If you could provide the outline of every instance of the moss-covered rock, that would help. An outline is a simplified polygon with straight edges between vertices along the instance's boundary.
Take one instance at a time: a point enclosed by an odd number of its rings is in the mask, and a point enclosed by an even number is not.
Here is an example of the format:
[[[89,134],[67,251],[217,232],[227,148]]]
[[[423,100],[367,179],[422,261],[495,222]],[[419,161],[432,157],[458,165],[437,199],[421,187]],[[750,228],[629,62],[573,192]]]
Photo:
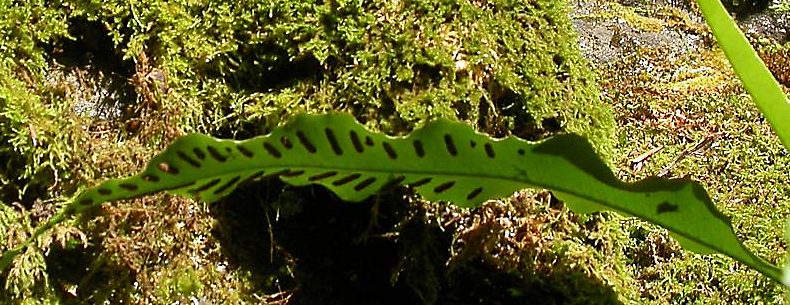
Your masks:
[[[146,53],[154,66],[163,69],[172,93],[158,102],[185,101],[196,109],[202,128],[208,131],[224,128],[256,134],[299,111],[345,110],[389,132],[401,133],[428,119],[439,116],[459,118],[500,134],[511,132],[526,138],[539,138],[546,133],[562,129],[587,135],[603,148],[611,123],[603,106],[599,103],[594,79],[578,55],[577,43],[562,5],[558,1],[437,3],[430,1],[363,2],[358,1],[298,2],[288,0],[264,3],[214,4],[203,5],[186,2],[159,2],[143,5],[115,2],[61,8],[73,30],[85,22],[94,22],[93,26],[106,26],[115,45],[109,52],[122,52],[127,61]]]
[[[203,3],[192,1],[66,1],[55,6],[40,0],[23,3],[0,0],[0,141],[13,145],[0,147],[0,199],[3,203],[1,234],[11,245],[81,187],[106,177],[124,176],[135,170],[173,138],[185,132],[198,131],[224,137],[244,138],[259,135],[300,112],[347,111],[372,128],[400,135],[433,118],[445,117],[466,121],[482,131],[501,136],[512,134],[534,141],[561,131],[584,134],[604,156],[609,156],[613,123],[608,107],[601,102],[594,75],[579,55],[577,42],[561,0],[512,1],[243,1],[236,3]],[[322,297],[334,300],[375,300],[384,296],[404,294],[403,300],[427,303],[455,302],[461,288],[453,283],[459,274],[475,274],[508,264],[484,262],[484,269],[454,265],[464,272],[451,275],[447,265],[453,230],[465,230],[463,225],[442,233],[435,220],[459,211],[447,210],[439,218],[414,199],[393,193],[381,198],[389,203],[369,202],[342,210],[358,217],[343,218],[353,235],[338,236],[339,244],[313,242],[296,229],[320,222],[312,201],[327,201],[339,210],[342,205],[317,188],[287,189],[269,182],[266,194],[245,190],[209,210],[190,200],[159,196],[107,206],[93,220],[78,223],[92,245],[88,247],[74,227],[58,228],[22,257],[29,258],[4,275],[4,300],[32,300],[167,304],[196,301],[275,303],[301,291],[294,299],[309,302]],[[354,268],[322,268],[321,254],[334,264],[342,258],[316,251],[315,245],[358,253],[359,261],[371,263],[372,272]],[[353,279],[349,287],[381,292],[368,298],[353,299],[327,290],[338,277],[321,274],[333,270]],[[513,283],[532,278],[524,273],[529,265],[519,265],[490,278],[498,283]],[[345,232],[327,217],[326,227],[312,228],[317,232]],[[359,244],[360,240],[402,234],[407,237]],[[505,300],[523,300],[523,282]],[[578,275],[570,278],[593,292],[599,284],[580,284]],[[569,295],[576,294],[565,287],[547,291]],[[20,276],[20,270],[48,270],[31,275]],[[478,291],[495,292],[499,284],[491,284]],[[220,220],[212,225],[210,212]],[[569,268],[595,278],[585,270]]]

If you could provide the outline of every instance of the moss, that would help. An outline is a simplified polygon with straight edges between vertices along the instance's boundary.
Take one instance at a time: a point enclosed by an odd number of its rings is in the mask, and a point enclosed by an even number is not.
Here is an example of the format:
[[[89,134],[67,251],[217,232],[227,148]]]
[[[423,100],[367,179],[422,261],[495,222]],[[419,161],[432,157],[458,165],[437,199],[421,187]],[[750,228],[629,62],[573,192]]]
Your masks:
[[[498,137],[511,134],[536,141],[559,131],[584,134],[608,160],[614,121],[600,98],[595,78],[580,55],[561,1],[436,2],[432,1],[281,1],[225,3],[195,3],[191,1],[70,1],[55,6],[39,1],[0,5],[0,104],[0,139],[15,145],[0,147],[2,198],[9,220],[2,223],[3,233],[22,236],[82,186],[135,171],[172,139],[186,132],[204,132],[223,137],[245,138],[257,135],[301,112],[347,111],[373,128],[400,135],[433,118],[446,117],[465,121]],[[446,265],[451,237],[426,216],[424,204],[392,193],[387,202],[348,207],[358,218],[343,218],[353,230],[318,221],[328,213],[309,203],[333,197],[314,188],[287,189],[269,182],[264,188],[277,195],[241,192],[210,212],[221,221],[212,224],[209,210],[190,200],[159,196],[110,205],[92,212],[96,219],[74,223],[82,232],[63,225],[28,252],[14,270],[36,274],[5,274],[6,301],[20,303],[34,295],[44,302],[142,303],[161,304],[195,299],[233,303],[275,302],[295,298],[348,297],[343,293],[330,293],[332,284],[381,292],[370,300],[397,294],[410,303],[437,303],[453,299],[444,293],[462,286],[451,284]],[[298,233],[308,223],[323,223],[314,232],[336,232],[342,241],[328,250],[359,251],[358,260],[368,263],[369,270],[345,268],[328,275],[320,262],[350,263],[343,254],[322,260],[320,243]],[[586,289],[621,284],[607,282],[615,273],[599,275],[570,266],[551,275],[561,279],[569,272],[577,275],[553,283],[571,285],[583,278]],[[496,269],[493,261],[476,267],[459,266],[471,275],[488,270],[492,279],[513,286],[512,295],[522,295],[524,276]],[[604,258],[582,255],[588,247],[547,249],[562,259],[579,258],[594,264]],[[569,300],[580,297],[570,286],[550,290]],[[358,241],[364,236],[393,236],[407,236],[402,239],[373,239],[369,246]],[[494,295],[496,284],[480,291]],[[527,273],[531,264],[514,270]],[[331,205],[341,212],[344,202]],[[543,282],[544,272],[532,282]],[[338,282],[348,275],[356,280]],[[317,283],[311,291],[304,283]]]
[[[172,272],[162,275],[165,277],[161,281],[161,285],[156,289],[155,294],[160,302],[165,303],[182,302],[188,302],[190,298],[193,298],[200,293],[203,287],[195,270],[187,267],[188,268],[174,268],[175,274]]]
[[[548,193],[535,193],[519,192],[507,201],[489,202],[481,209],[472,211],[458,223],[451,226],[457,233],[452,248],[457,251],[449,263],[451,282],[458,282],[448,288],[453,292],[443,296],[452,303],[471,298],[480,298],[498,304],[530,304],[536,302],[544,304],[618,304],[623,300],[633,299],[633,292],[627,288],[632,279],[623,269],[624,264],[621,241],[625,240],[621,228],[612,223],[611,215],[599,215],[583,217],[568,213],[566,208]]]
[[[703,45],[698,52],[672,57],[667,50],[645,49],[638,50],[605,70],[602,85],[608,88],[620,124],[617,147],[620,167],[618,175],[625,180],[635,180],[662,173],[669,177],[689,177],[702,183],[718,208],[731,218],[736,232],[750,250],[772,262],[782,262],[785,252],[780,230],[788,213],[783,203],[788,201],[787,182],[780,177],[787,171],[788,154],[731,71],[721,51],[710,45]],[[741,265],[723,257],[703,256],[679,249],[675,241],[667,238],[661,230],[636,221],[622,223],[622,227],[629,235],[624,247],[628,260],[626,264],[629,273],[633,274],[641,304],[716,303],[783,304],[787,302],[782,286],[770,281]],[[712,145],[676,162],[676,158],[707,138],[713,139]],[[656,148],[660,148],[645,161],[634,162],[635,158]],[[767,58],[779,59],[783,55],[770,53],[771,48],[757,47],[764,51]],[[773,65],[776,75],[782,75],[782,70]],[[649,63],[640,68],[635,62]],[[757,230],[753,228],[775,228],[767,230]]]
[[[758,45],[758,52],[760,57],[777,80],[778,82],[786,87],[790,87],[790,72],[786,65],[781,64],[789,59],[790,59],[790,44],[785,43],[784,45],[775,43],[773,44],[764,44]]]
[[[11,66],[6,62],[0,62],[0,101],[3,111],[0,115],[3,142],[10,144],[0,148],[0,153],[5,161],[4,167],[0,172],[0,177],[3,181],[3,189],[4,201],[21,200],[28,202],[45,192],[44,187],[55,183],[55,175],[62,175],[67,180],[72,177],[72,172],[66,170],[78,155],[72,146],[75,136],[71,133],[61,131],[78,128],[70,119],[75,116],[65,112],[64,105],[49,105],[42,102],[42,97],[30,91],[23,82],[11,77]]]
[[[134,58],[143,51],[164,69],[178,100],[198,101],[195,128],[211,132],[226,128],[225,133],[256,134],[292,115],[295,109],[306,111],[346,110],[377,127],[393,133],[402,133],[430,118],[440,116],[464,119],[490,131],[502,134],[509,130],[529,139],[545,136],[544,120],[556,117],[563,129],[587,135],[604,150],[605,136],[612,128],[605,109],[595,102],[597,95],[592,74],[584,69],[563,7],[553,1],[516,4],[505,1],[482,6],[472,2],[453,4],[414,1],[361,4],[356,2],[294,3],[283,1],[264,4],[249,3],[199,5],[181,2],[133,6],[131,10],[124,3],[78,6],[72,14],[98,20],[109,27],[116,42],[127,58]],[[506,109],[501,115],[489,106]]]
[[[666,23],[658,19],[645,16],[646,12],[639,10],[632,6],[625,6],[616,2],[606,2],[605,8],[595,13],[579,17],[601,20],[606,20],[619,19],[624,21],[638,30],[648,32],[658,32],[662,30],[666,27]]]

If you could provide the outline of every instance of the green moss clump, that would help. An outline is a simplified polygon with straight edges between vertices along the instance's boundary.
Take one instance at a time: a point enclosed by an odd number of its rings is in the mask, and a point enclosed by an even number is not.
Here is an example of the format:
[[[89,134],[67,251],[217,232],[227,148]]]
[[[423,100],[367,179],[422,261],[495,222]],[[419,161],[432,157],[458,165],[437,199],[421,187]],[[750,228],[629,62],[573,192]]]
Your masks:
[[[600,99],[595,77],[579,54],[576,39],[561,0],[440,2],[420,0],[386,1],[243,1],[236,3],[199,3],[192,1],[67,1],[53,6],[40,0],[24,3],[0,3],[0,140],[14,145],[0,147],[0,175],[3,185],[0,198],[5,208],[33,224],[47,218],[58,204],[84,186],[106,177],[117,177],[138,170],[149,158],[180,133],[198,131],[224,137],[245,138],[263,133],[300,112],[348,111],[371,128],[401,135],[433,118],[444,117],[465,121],[495,136],[515,135],[534,141],[559,132],[573,132],[586,136],[608,160],[614,125],[610,111]],[[190,217],[207,217],[209,213],[190,200],[154,197],[105,207],[95,220],[78,223],[90,238],[91,247],[70,247],[80,234],[63,228],[44,238],[30,254],[41,256],[53,249],[63,256],[37,260],[35,269],[51,271],[17,286],[21,278],[8,273],[2,299],[17,302],[34,295],[48,302],[89,299],[93,302],[166,302],[199,295],[203,298],[255,302],[254,293],[278,291],[278,277],[290,276],[294,261],[286,256],[275,261],[287,266],[263,277],[228,267],[228,271],[205,271],[183,262],[199,261],[208,266],[226,265],[227,255],[218,245],[210,221],[196,221]],[[404,284],[421,293],[424,304],[438,300],[445,277],[437,274],[430,282]],[[304,195],[296,191],[296,198],[276,197],[285,205],[297,205]],[[447,270],[418,264],[414,268],[439,273]],[[36,283],[48,292],[22,292]],[[162,280],[153,273],[168,274],[164,286],[154,289]],[[9,221],[0,232],[10,232],[17,221]],[[56,272],[74,267],[82,270],[71,274]],[[420,277],[419,271],[405,271],[413,280]],[[13,229],[24,236],[31,225]],[[304,212],[295,207],[296,218]],[[275,250],[276,239],[268,243]]]
[[[362,3],[355,1],[305,2],[279,1],[266,3],[212,4],[199,5],[183,1],[140,5],[112,1],[103,4],[77,5],[71,14],[98,21],[107,26],[125,57],[132,59],[144,53],[166,71],[174,95],[161,103],[180,101],[199,108],[189,110],[199,131],[257,134],[298,112],[309,111],[345,110],[376,127],[392,133],[402,133],[431,118],[441,116],[466,120],[487,131],[502,134],[510,132],[533,140],[560,130],[585,134],[604,151],[613,126],[606,109],[599,101],[594,77],[580,58],[575,37],[563,6],[558,1],[533,1],[525,3],[503,1],[485,4],[470,2],[437,4],[432,1],[410,1]]]

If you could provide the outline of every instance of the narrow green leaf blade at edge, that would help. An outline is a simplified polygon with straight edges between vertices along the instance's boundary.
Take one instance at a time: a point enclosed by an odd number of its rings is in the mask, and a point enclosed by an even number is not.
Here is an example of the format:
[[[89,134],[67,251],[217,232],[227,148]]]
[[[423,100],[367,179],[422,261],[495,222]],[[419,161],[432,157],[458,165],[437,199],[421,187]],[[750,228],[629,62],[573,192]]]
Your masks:
[[[448,201],[463,207],[476,207],[486,200],[506,196],[525,187],[547,188],[554,191],[572,207],[585,207],[579,211],[612,210],[641,218],[670,230],[684,246],[703,253],[718,252],[732,257],[778,281],[780,270],[747,251],[737,238],[727,218],[718,212],[700,185],[688,180],[651,178],[631,184],[618,180],[585,139],[574,135],[559,135],[537,144],[512,137],[498,140],[476,132],[466,124],[444,120],[434,121],[404,137],[392,137],[368,131],[348,114],[302,115],[266,135],[243,141],[221,140],[197,134],[182,137],[170,145],[167,150],[153,158],[143,173],[128,178],[109,180],[80,194],[60,215],[80,213],[88,208],[105,202],[137,197],[160,191],[192,196],[207,201],[217,200],[248,180],[275,175],[294,185],[322,184],[346,201],[359,201],[390,187],[394,183],[413,186],[426,200]]]
[[[703,15],[711,30],[745,88],[775,131],[786,148],[790,150],[790,100],[788,100],[781,87],[767,68],[726,10],[722,3],[718,0],[697,0]]]

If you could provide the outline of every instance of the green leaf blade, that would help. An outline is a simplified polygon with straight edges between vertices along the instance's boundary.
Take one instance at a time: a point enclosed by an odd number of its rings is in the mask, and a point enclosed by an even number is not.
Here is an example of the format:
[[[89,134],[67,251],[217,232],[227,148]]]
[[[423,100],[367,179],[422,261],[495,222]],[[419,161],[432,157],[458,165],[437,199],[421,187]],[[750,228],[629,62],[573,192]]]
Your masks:
[[[701,185],[688,179],[666,179],[653,177],[634,183],[625,183],[615,178],[613,174],[595,154],[589,144],[572,136],[561,136],[545,142],[537,150],[542,156],[531,159],[547,158],[542,161],[528,164],[549,164],[554,171],[551,175],[532,175],[533,183],[542,187],[553,190],[557,197],[567,202],[571,208],[580,208],[577,212],[590,212],[612,210],[626,215],[638,217],[665,228],[688,250],[702,254],[721,253],[731,257],[755,269],[778,282],[782,277],[779,269],[756,256],[743,246],[734,231],[728,218],[718,211]]]
[[[718,43],[724,52],[736,73],[760,110],[779,137],[785,148],[790,149],[790,111],[790,102],[779,84],[757,54],[744,35],[738,28],[736,24],[719,0],[698,0],[699,7]]]
[[[77,213],[90,206],[114,200],[137,197],[159,191],[191,196],[210,202],[221,198],[246,181],[268,176],[279,176],[283,181],[295,185],[321,184],[346,201],[359,201],[398,185],[412,186],[425,200],[448,201],[463,207],[475,207],[490,199],[507,196],[518,190],[529,187],[550,189],[579,212],[610,210],[641,218],[670,230],[689,249],[705,253],[713,251],[725,254],[752,267],[776,280],[780,279],[778,269],[752,254],[738,240],[727,218],[717,211],[700,185],[689,180],[652,178],[635,183],[625,183],[618,180],[585,139],[574,135],[560,135],[542,142],[529,142],[516,138],[495,139],[475,131],[466,124],[444,120],[435,121],[404,137],[393,137],[369,131],[347,114],[304,115],[266,135],[243,141],[219,140],[200,135],[188,135],[176,141],[153,160],[141,174],[124,179],[110,180],[81,194],[66,210]]]

